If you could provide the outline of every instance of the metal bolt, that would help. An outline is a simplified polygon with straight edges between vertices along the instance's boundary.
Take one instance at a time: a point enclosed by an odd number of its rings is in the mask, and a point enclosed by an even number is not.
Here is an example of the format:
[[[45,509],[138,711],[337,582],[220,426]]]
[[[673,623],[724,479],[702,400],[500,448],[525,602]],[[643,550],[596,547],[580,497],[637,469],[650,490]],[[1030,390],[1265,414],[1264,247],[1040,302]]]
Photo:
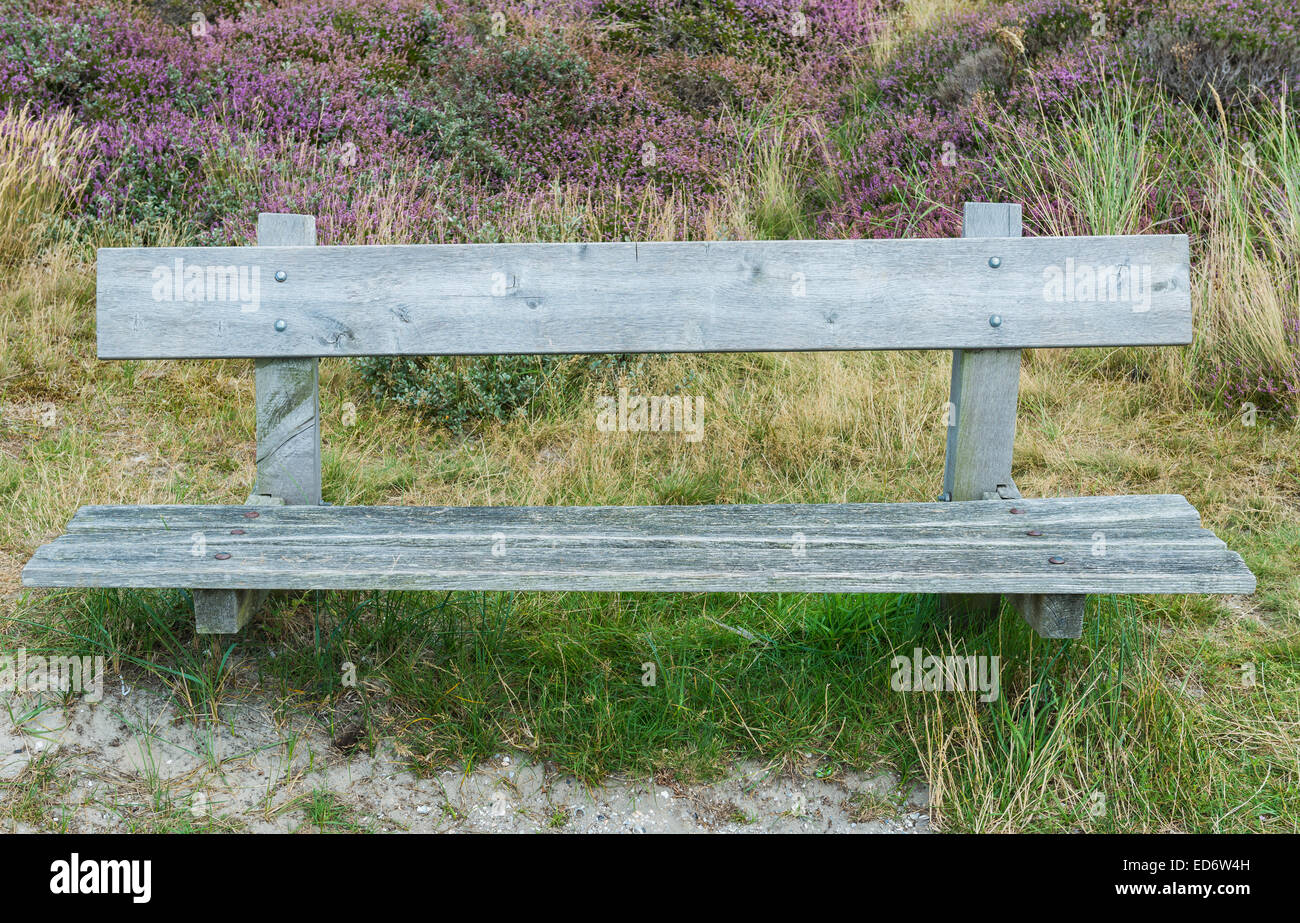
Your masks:
[[[276,281],[282,283],[286,281],[287,277],[287,273],[283,270],[280,270],[275,273],[274,277]]]
[[[1024,511],[1018,508],[1013,507],[1008,511],[1012,514],[1022,514]]]
[[[248,511],[243,514],[244,518],[252,519],[260,517],[260,513],[256,511]]]
[[[1048,563],[1055,565],[1059,565],[1064,563],[1064,559],[1058,556],[1053,556],[1048,558]]]
[[[1034,537],[1040,536],[1043,534],[1040,530],[1028,530],[1025,534],[1029,536],[1036,536]]]
[[[994,256],[988,260],[988,264],[991,268],[996,269],[1000,267],[1001,263],[1000,257]]]
[[[230,530],[229,534],[234,535],[241,535],[245,534],[245,530],[237,528]]]
[[[287,323],[284,319],[279,319],[275,321],[274,325],[275,331],[282,332],[287,329]]]
[[[990,326],[995,328],[1000,327],[1002,323],[1002,319],[1000,315],[995,314],[989,317],[989,322]]]
[[[218,560],[226,560],[231,558],[231,554],[227,552],[219,552],[214,554],[214,558]]]

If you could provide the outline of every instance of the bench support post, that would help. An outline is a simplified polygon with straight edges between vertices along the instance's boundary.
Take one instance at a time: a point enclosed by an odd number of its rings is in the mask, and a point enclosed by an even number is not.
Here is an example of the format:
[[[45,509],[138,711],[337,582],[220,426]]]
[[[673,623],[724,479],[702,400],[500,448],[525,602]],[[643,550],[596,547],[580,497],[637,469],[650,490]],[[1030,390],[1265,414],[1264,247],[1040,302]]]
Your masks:
[[[1086,594],[1010,594],[1007,598],[1030,626],[1043,638],[1054,639],[1079,638],[1082,633],[1082,623],[1086,600]]]
[[[255,359],[257,464],[256,485],[248,503],[315,505],[321,504],[321,466],[318,359],[314,358],[294,359]],[[270,591],[238,590],[194,590],[197,630],[199,634],[234,633],[247,624]],[[315,218],[307,215],[263,213],[258,216],[258,246],[315,246]]]
[[[196,620],[196,633],[201,635],[210,634],[235,634],[247,624],[268,596],[269,591],[252,589],[192,589]],[[246,500],[246,505],[259,505],[276,506],[285,505],[282,498],[266,496],[254,493]]]
[[[287,505],[319,505],[321,501],[321,460],[318,379],[318,360],[314,358],[297,359],[255,359],[256,399],[257,475],[255,493],[282,498]],[[258,217],[258,245],[263,246],[315,246],[315,220],[312,216],[264,213]]]
[[[193,594],[196,622],[196,633],[201,635],[216,634],[235,634],[247,624],[265,599],[267,590],[241,590],[193,589]]]
[[[944,499],[957,502],[1020,497],[1011,476],[1021,362],[1020,349],[984,349],[976,350],[954,350],[943,490]],[[1025,619],[1044,637],[1078,637],[1077,623],[1081,622],[1083,596],[1047,596],[1022,594],[1008,597]],[[1021,237],[1022,231],[1021,206],[1016,204],[966,203],[963,218],[963,238]],[[1001,599],[995,594],[954,594],[941,596],[941,608],[948,613],[960,612],[996,618]],[[1047,633],[1074,630],[1073,634]],[[999,256],[991,250],[988,258]],[[986,271],[995,272],[992,263]]]

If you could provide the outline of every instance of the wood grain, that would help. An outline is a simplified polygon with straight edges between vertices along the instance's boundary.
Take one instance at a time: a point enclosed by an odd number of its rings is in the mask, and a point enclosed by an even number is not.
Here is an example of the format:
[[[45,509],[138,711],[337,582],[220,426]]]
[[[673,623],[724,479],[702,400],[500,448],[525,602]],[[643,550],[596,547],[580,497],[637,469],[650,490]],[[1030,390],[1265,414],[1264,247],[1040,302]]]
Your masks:
[[[250,622],[267,598],[269,591],[264,589],[210,589],[190,588],[193,600],[197,634],[235,634]],[[283,506],[283,498],[254,493],[249,496],[246,507]],[[197,530],[191,530],[191,540]]]
[[[1086,595],[1054,594],[1008,594],[1008,600],[1021,616],[1036,632],[1040,637],[1051,639],[1079,638],[1082,634],[1082,622],[1086,604]]]
[[[953,501],[981,500],[984,494],[1010,484],[1017,411],[1021,358],[1019,349],[994,349],[990,350],[958,350],[953,355],[953,386],[950,400],[955,414],[948,444],[951,461],[946,461],[945,471],[951,479],[944,486]],[[1021,232],[1020,206],[989,203],[968,203],[965,208],[963,234],[987,237],[998,231],[1018,237]]]
[[[321,501],[321,459],[318,358],[299,359],[260,359],[255,362],[257,463],[256,493],[281,498],[285,503],[318,505]],[[315,220],[310,216],[263,213],[258,218],[258,243],[276,246],[287,245],[306,246],[315,245]]]
[[[211,589],[192,589],[197,634],[236,634],[251,620],[266,598],[268,591],[239,589],[233,590]]]
[[[1238,556],[1204,528],[1184,498],[1151,496],[944,503],[650,507],[489,507],[465,508],[306,507],[93,507],[80,510],[66,535],[39,549],[23,573],[24,585],[153,587],[339,589],[493,589],[532,590],[1075,593],[1251,592],[1255,580]],[[192,555],[194,531],[206,535],[206,555]],[[1106,535],[1105,556],[1094,555],[1098,530]]]
[[[978,501],[1012,483],[1011,475],[1022,352],[1018,349],[954,350],[950,402],[951,415],[945,458],[944,495],[953,502]],[[994,237],[1020,238],[1022,231],[1021,206],[1013,204],[987,203],[966,203],[963,215],[963,237],[987,238]],[[973,617],[996,618],[1001,601],[997,595],[945,595],[940,606],[945,613],[963,612]]]
[[[1034,347],[1179,344],[1191,342],[1188,245],[1186,236],[1146,235],[1078,238],[875,240],[193,248],[112,248],[99,250],[97,293],[98,341],[100,358],[306,357],[383,355],[671,352]],[[1057,301],[1044,274],[1070,267],[1136,267],[1139,279],[1149,276],[1149,304],[1124,300]],[[231,300],[229,288],[203,283],[208,268],[219,281],[229,269],[258,279],[256,304]],[[183,287],[166,284],[161,272],[184,279],[193,270],[200,277],[188,302]],[[995,312],[1004,320],[996,329],[987,320]]]

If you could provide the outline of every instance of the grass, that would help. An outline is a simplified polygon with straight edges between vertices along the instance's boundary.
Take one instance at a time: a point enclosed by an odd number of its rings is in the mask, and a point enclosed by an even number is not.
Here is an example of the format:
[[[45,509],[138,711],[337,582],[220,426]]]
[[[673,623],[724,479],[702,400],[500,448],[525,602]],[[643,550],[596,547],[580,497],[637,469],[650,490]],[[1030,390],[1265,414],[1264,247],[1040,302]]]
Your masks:
[[[1024,203],[1027,231],[1050,236],[1169,233],[1167,215],[1186,215],[1194,256],[1192,280],[1196,337],[1192,350],[1123,350],[1122,360],[1155,375],[1190,401],[1206,390],[1208,372],[1238,363],[1271,377],[1288,368],[1300,333],[1300,273],[1295,255],[1300,252],[1300,124],[1282,101],[1249,105],[1231,123],[1221,107],[1218,120],[1164,99],[1157,91],[1137,86],[1132,75],[1118,75],[1094,97],[1067,103],[1062,114],[1043,115],[1036,132],[1003,137],[996,156],[1011,200]],[[1203,187],[1210,203],[1196,200]]]
[[[933,28],[948,17],[971,10],[977,6],[976,0],[901,0],[888,6],[888,12],[877,22],[873,32],[874,39],[871,45],[872,60],[877,66],[886,63],[908,37]]]
[[[5,794],[4,815],[12,820],[32,826],[58,830],[63,826],[66,818],[57,810],[59,799],[65,795],[70,786],[67,776],[62,772],[63,759],[53,752],[46,752],[35,757],[13,777],[4,781],[3,790]]]
[[[1036,222],[1035,233],[1052,236],[1141,234],[1155,231],[1148,218],[1152,201],[1172,186],[1154,135],[1158,94],[1138,88],[1130,77],[1117,77],[1096,96],[1068,102],[1062,115],[1043,113],[1036,132],[998,146],[999,167],[1006,172],[1008,184]],[[1011,129],[1005,125],[998,129],[1004,133]]]
[[[234,643],[194,638],[187,593],[82,591],[20,594],[17,575],[26,558],[84,503],[242,502],[254,477],[253,371],[250,361],[98,363],[94,358],[93,243],[183,241],[176,227],[97,228],[98,241],[70,232],[56,202],[38,251],[20,224],[0,225],[8,253],[27,253],[0,276],[0,577],[6,646],[105,654],[111,671],[167,687],[189,714],[220,722],[222,702],[269,694],[280,711],[319,715],[362,750],[388,739],[419,772],[472,765],[511,748],[593,782],[615,772],[691,781],[719,777],[739,758],[789,767],[813,754],[825,767],[889,768],[930,785],[932,821],[943,830],[1244,831],[1300,829],[1300,574],[1300,430],[1266,413],[1253,425],[1193,396],[1191,374],[1210,357],[1269,348],[1295,288],[1297,146],[1293,113],[1256,111],[1254,167],[1226,154],[1208,163],[1220,201],[1196,242],[1197,344],[1189,350],[1026,352],[1016,446],[1016,483],[1028,496],[1182,492],[1260,577],[1255,598],[1092,598],[1079,641],[1041,642],[1008,610],[989,623],[946,625],[932,596],[314,593],[282,596]],[[555,375],[525,417],[457,439],[369,398],[349,363],[321,362],[325,500],[350,504],[599,504],[916,500],[934,497],[942,471],[949,356],[920,353],[663,356],[629,366],[624,383],[639,393],[683,393],[705,398],[705,439],[598,433],[594,401],[611,383]],[[1151,231],[1137,207],[1165,162],[1152,156],[1151,102],[1135,96],[1080,108],[1071,132],[1027,140],[1009,195],[1074,233]],[[752,119],[730,198],[708,225],[713,236],[758,237],[806,232],[805,181],[817,179],[817,130],[801,134],[777,111]],[[630,213],[649,240],[683,236],[663,201],[598,200],[560,188],[482,232],[489,239],[601,238]],[[981,653],[1002,658],[1002,698],[984,705],[970,695],[893,692],[889,657],[919,646],[931,654]],[[3,784],[5,817],[57,828],[61,775],[41,760]],[[138,806],[122,818],[131,829],[224,829],[231,821],[205,821],[144,772]],[[334,793],[313,790],[292,804],[306,830],[354,830],[366,827]],[[1200,121],[1204,151],[1226,128]],[[1053,185],[1039,187],[1031,166],[1047,162]],[[389,188],[364,207],[397,208]],[[642,685],[643,663],[655,663],[657,684]],[[345,662],[356,665],[357,685],[345,684]],[[863,800],[862,817],[885,809]]]
[[[37,119],[25,105],[21,110],[9,109],[0,114],[0,185],[0,266],[13,265],[31,257],[51,224],[57,224],[66,206],[76,200],[90,178],[81,168],[94,139],[85,128],[74,124],[72,113],[67,111],[49,119]]]
[[[357,819],[355,809],[340,798],[337,794],[327,790],[315,790],[287,803],[280,809],[280,813],[302,812],[303,822],[294,832],[343,833],[360,833],[373,832],[373,827]]]

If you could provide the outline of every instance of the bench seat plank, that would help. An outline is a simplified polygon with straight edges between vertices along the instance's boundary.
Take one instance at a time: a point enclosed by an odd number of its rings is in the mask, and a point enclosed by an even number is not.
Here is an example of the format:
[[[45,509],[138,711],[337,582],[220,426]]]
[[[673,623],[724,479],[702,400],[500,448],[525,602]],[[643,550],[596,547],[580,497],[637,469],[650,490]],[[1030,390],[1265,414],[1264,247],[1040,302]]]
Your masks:
[[[501,590],[1074,593],[1250,593],[1256,581],[1240,557],[1200,524],[1199,515],[1183,497],[1155,495],[950,503],[806,504],[628,507],[417,507],[87,506],[78,511],[64,535],[39,549],[22,574],[27,586],[170,587],[209,589]]]

